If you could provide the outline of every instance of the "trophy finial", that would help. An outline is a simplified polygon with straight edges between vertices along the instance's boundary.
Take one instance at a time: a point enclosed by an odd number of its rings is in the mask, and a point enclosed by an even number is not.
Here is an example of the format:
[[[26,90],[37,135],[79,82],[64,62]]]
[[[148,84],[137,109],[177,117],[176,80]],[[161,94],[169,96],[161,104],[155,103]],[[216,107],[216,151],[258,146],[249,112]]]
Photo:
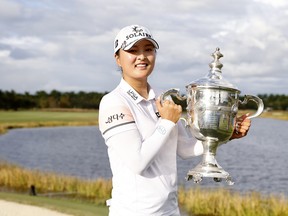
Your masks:
[[[223,65],[219,60],[222,56],[223,58],[223,54],[220,52],[220,48],[218,47],[217,47],[215,52],[210,55],[214,58],[214,62],[213,60],[209,65],[211,69],[211,71],[216,71],[221,73],[221,68],[222,70]]]

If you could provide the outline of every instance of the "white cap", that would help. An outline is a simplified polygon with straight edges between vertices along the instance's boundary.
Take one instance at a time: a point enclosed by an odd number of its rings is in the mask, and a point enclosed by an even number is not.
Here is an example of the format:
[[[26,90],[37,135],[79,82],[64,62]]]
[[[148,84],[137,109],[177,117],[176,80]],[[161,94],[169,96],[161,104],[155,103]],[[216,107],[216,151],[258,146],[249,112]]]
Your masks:
[[[140,40],[144,39],[148,40],[152,42],[156,49],[160,48],[159,47],[158,43],[154,40],[152,35],[150,31],[146,28],[142,26],[136,25],[132,25],[122,28],[120,31],[117,35],[114,41],[114,53],[116,53],[120,48],[124,50],[128,50],[136,43]]]

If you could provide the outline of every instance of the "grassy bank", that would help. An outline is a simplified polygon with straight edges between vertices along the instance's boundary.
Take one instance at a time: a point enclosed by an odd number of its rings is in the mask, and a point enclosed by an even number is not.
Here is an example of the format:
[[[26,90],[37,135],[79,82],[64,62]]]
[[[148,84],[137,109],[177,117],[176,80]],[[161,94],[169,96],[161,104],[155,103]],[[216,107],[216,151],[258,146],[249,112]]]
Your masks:
[[[255,192],[251,192],[244,194],[226,189],[203,189],[197,188],[189,189],[179,188],[179,203],[182,207],[189,215],[198,216],[283,216],[288,215],[288,201],[284,196],[280,195],[270,195],[264,196],[259,193]]]
[[[261,118],[268,118],[280,120],[288,120],[288,111],[280,111],[276,110],[278,111],[265,111],[258,117]],[[252,114],[251,115],[255,113],[255,110],[241,110],[238,112],[238,116],[248,113]]]
[[[27,194],[23,194],[7,192],[0,192],[0,199],[8,201],[16,202],[18,203],[32,205],[42,207],[60,212],[69,214],[77,216],[107,216],[108,214],[108,209],[106,206],[102,206],[96,205],[93,203],[88,202],[84,202],[80,200],[61,198],[37,196],[31,196]]]
[[[39,110],[17,111],[0,111],[0,134],[5,132],[9,129],[17,128],[40,127],[68,126],[98,125],[98,110],[64,109],[51,109],[49,110]],[[272,111],[268,112],[263,112],[260,117],[266,118],[270,118],[284,120],[288,120],[288,111]],[[248,112],[252,114],[256,111],[250,110],[248,111],[240,111],[239,114],[240,115]]]
[[[62,110],[46,110],[12,111],[0,111],[0,134],[5,132],[9,129],[17,128],[40,127],[68,126],[96,125],[98,125],[98,110],[79,110],[69,109],[65,110],[61,109]]]
[[[267,112],[263,112],[260,117],[265,118],[269,118],[281,120],[288,120],[288,111],[271,111]]]
[[[61,211],[76,215],[90,215],[85,212],[94,212],[101,216],[107,215],[108,210],[105,206],[105,200],[110,197],[111,189],[111,181],[102,179],[90,181],[67,176],[62,176],[51,173],[46,173],[22,168],[5,162],[0,162],[0,187],[2,190],[11,191],[28,194],[29,189],[32,184],[35,185],[38,196],[29,198],[25,197],[19,198],[19,202],[23,202],[61,210]],[[197,187],[186,189],[180,186],[179,191],[179,201],[182,210],[193,216],[225,216],[229,215],[234,216],[280,216],[288,215],[288,202],[284,196],[273,195],[265,196],[255,192],[243,194],[223,188],[215,190],[201,189]],[[13,200],[13,193],[8,200],[18,201],[17,198]],[[0,196],[1,199],[5,197],[2,192]],[[72,212],[67,212],[71,208]],[[55,198],[48,198],[46,196]]]
[[[0,199],[4,199],[6,200],[39,206],[78,216],[101,216],[108,215],[108,209],[105,205],[106,200],[110,197],[112,185],[110,180],[99,179],[95,180],[86,180],[69,176],[58,175],[54,173],[42,172],[35,170],[26,169],[15,165],[0,161]],[[36,196],[29,196],[31,193],[31,188],[32,184],[36,189]]]
[[[19,192],[23,193],[28,191],[32,185],[36,188],[36,193],[44,195],[59,195],[76,199],[86,200],[100,205],[104,205],[106,200],[110,197],[111,189],[111,181],[102,179],[92,180],[86,180],[74,177],[64,176],[59,175],[52,173],[45,172],[41,172],[36,170],[31,170],[22,168],[22,167],[11,164],[4,162],[0,162],[0,187],[13,190]]]

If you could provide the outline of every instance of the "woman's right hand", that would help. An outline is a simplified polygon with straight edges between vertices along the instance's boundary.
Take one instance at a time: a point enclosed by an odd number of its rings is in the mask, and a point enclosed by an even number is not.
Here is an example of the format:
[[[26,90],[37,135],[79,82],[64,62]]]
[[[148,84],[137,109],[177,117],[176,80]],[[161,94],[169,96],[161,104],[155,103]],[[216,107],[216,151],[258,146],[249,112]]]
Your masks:
[[[181,106],[176,104],[172,101],[168,100],[163,100],[165,101],[161,104],[159,97],[156,101],[156,105],[158,110],[161,117],[161,118],[169,120],[175,123],[180,119],[182,112],[182,108]]]

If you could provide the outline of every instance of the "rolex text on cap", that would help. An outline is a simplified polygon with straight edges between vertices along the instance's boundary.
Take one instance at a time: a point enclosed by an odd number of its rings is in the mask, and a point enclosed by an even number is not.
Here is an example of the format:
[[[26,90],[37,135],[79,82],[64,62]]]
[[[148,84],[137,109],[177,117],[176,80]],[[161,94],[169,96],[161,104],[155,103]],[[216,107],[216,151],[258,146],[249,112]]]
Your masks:
[[[158,43],[155,41],[150,31],[146,28],[142,26],[136,25],[131,25],[123,28],[120,31],[117,35],[114,41],[114,53],[116,53],[120,48],[124,50],[129,50],[134,44],[140,40],[144,39],[148,40],[152,42],[156,49],[160,48],[159,47]]]

